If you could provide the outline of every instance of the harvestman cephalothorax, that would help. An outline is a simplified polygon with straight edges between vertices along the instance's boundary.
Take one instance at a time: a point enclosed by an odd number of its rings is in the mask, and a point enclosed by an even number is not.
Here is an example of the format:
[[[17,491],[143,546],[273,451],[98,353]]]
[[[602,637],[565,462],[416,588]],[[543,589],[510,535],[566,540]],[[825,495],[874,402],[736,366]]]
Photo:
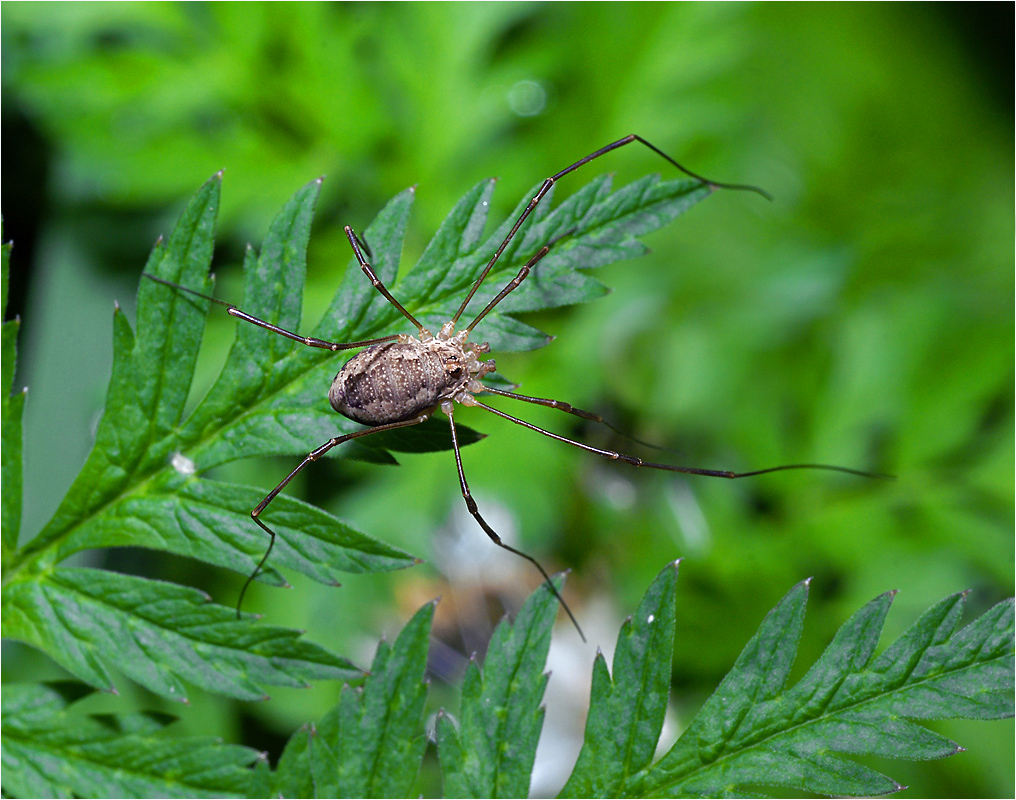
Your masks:
[[[498,546],[531,562],[539,571],[577,629],[583,635],[573,614],[556,590],[544,568],[534,558],[504,543],[482,516],[470,492],[463,468],[454,415],[454,403],[478,407],[520,426],[603,457],[641,467],[695,475],[733,479],[792,469],[824,469],[875,478],[868,472],[821,464],[794,464],[741,473],[649,462],[637,457],[584,444],[546,430],[481,402],[475,395],[485,392],[552,408],[598,423],[609,424],[599,415],[579,409],[563,401],[526,396],[484,384],[481,380],[496,369],[494,360],[480,360],[491,349],[487,343],[467,341],[473,330],[504,298],[517,288],[555,243],[545,243],[472,321],[459,331],[455,331],[472,298],[530,214],[559,179],[607,153],[634,142],[644,145],[682,172],[709,187],[751,191],[770,199],[768,194],[755,186],[713,182],[689,170],[642,137],[632,134],[604,146],[546,179],[523,211],[468,292],[452,318],[435,334],[425,328],[388,290],[368,263],[369,248],[348,225],[344,230],[356,259],[373,286],[417,329],[418,335],[400,334],[362,341],[338,343],[302,336],[255,317],[230,304],[148,274],[148,278],[226,307],[229,314],[311,347],[337,351],[365,348],[342,366],[328,391],[332,409],[367,428],[333,438],[308,454],[251,512],[252,519],[271,537],[266,552],[242,588],[237,605],[238,617],[245,592],[268,560],[277,534],[262,520],[262,514],[278,494],[304,468],[335,447],[353,439],[422,423],[440,409],[448,418],[461,492],[468,510],[489,538]]]

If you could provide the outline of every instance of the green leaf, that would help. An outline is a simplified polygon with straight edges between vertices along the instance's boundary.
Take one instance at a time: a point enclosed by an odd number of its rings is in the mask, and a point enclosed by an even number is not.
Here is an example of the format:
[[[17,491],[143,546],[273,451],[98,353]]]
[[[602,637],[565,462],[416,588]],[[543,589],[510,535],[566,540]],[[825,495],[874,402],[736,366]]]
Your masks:
[[[286,338],[252,324],[238,323],[235,342],[218,380],[184,426],[183,439],[197,443],[194,459],[199,471],[247,455],[306,453],[335,433],[316,432],[313,445],[306,441],[308,432],[300,428],[299,407],[285,388],[307,366],[299,362],[301,356],[322,361],[328,354],[300,346]],[[306,260],[306,250],[313,210],[320,188],[320,179],[300,189],[274,220],[258,257],[249,247],[244,260],[245,294],[241,308],[248,313],[291,331],[300,327]],[[182,294],[164,286],[159,289],[165,297]],[[324,398],[325,392],[318,386],[317,402]],[[241,426],[235,424],[242,415]]]
[[[62,557],[74,551],[73,536],[151,472],[164,467],[174,448],[172,433],[187,395],[203,325],[202,315],[180,295],[166,303],[149,280],[139,286],[138,303],[139,332],[137,338],[118,308],[114,316],[114,362],[106,409],[96,434],[96,444],[85,465],[50,522],[28,546],[25,555],[32,556],[61,542]],[[158,241],[151,255],[146,270],[165,279],[192,285],[205,283],[211,256],[221,177],[216,176],[203,186],[187,206],[168,242]]]
[[[439,752],[444,776],[445,797],[524,797],[528,795],[532,769],[544,715],[541,704],[548,677],[543,671],[550,643],[552,627],[558,608],[557,598],[544,585],[530,596],[514,622],[504,619],[495,631],[487,651],[483,671],[472,658],[467,668],[462,689],[462,704],[458,727],[447,714],[440,714],[437,722]],[[554,584],[559,589],[563,582],[559,577]]]
[[[12,553],[18,480],[5,478],[5,554],[9,555],[2,580],[5,633],[42,648],[81,679],[108,689],[113,665],[159,694],[184,698],[183,679],[238,698],[262,697],[258,682],[296,686],[309,678],[351,675],[349,663],[292,640],[270,669],[248,622],[229,624],[229,641],[197,633],[191,622],[226,624],[219,607],[206,604],[189,589],[90,571],[62,570],[55,565],[82,549],[125,546],[149,547],[251,575],[265,552],[268,539],[248,515],[265,498],[262,490],[207,480],[207,470],[236,459],[260,455],[305,455],[335,436],[361,428],[330,410],[325,392],[336,370],[335,353],[307,347],[256,325],[238,322],[234,345],[212,389],[185,420],[182,416],[210,303],[201,298],[147,278],[139,285],[136,332],[118,308],[113,315],[114,359],[106,407],[91,455],[52,519],[24,549]],[[534,209],[471,302],[476,314],[543,244],[552,248],[519,290],[485,318],[480,330],[495,346],[523,349],[544,343],[548,338],[509,313],[593,299],[603,288],[577,271],[643,252],[633,237],[657,228],[711,191],[695,181],[661,182],[651,176],[611,194],[609,179],[601,176],[553,211],[549,195]],[[375,273],[422,319],[437,327],[451,318],[514,224],[515,215],[483,237],[493,184],[485,180],[458,203],[414,268],[398,283],[399,261],[414,192],[408,189],[392,199],[362,234]],[[271,561],[256,577],[266,584],[285,585],[279,569],[292,568],[318,581],[335,584],[342,573],[386,571],[417,563],[411,555],[356,531],[320,510],[281,494],[261,517],[278,533]],[[290,331],[300,330],[307,246],[321,181],[303,186],[272,221],[259,255],[250,248],[245,257],[245,312]],[[190,201],[168,239],[155,244],[146,273],[207,295],[222,176],[216,174]],[[313,335],[331,341],[357,341],[407,330],[406,320],[366,279],[352,256],[336,295]],[[344,447],[350,457],[393,463],[392,454],[450,448],[448,428],[436,421],[416,429],[392,432]],[[13,335],[4,334],[4,369],[13,364]],[[14,400],[4,408],[14,421],[20,408]],[[18,434],[15,422],[4,428],[4,438]],[[464,444],[480,435],[462,428]],[[119,625],[131,635],[112,637]],[[167,652],[180,645],[187,657]]]
[[[618,637],[611,676],[602,653],[598,652],[594,662],[590,705],[583,746],[574,770],[561,795],[567,797],[610,797],[618,794],[634,774],[648,765],[654,754],[663,725],[669,691],[674,634],[678,563],[674,562],[661,572],[647,592],[634,616],[626,620]]]
[[[426,694],[425,675],[430,631],[435,603],[428,603],[405,626],[393,646],[380,642],[369,676],[360,689],[344,685],[338,704],[315,726],[305,726],[290,739],[279,762],[275,777],[276,792],[286,797],[406,797],[420,768],[427,741],[422,729],[422,718]]]
[[[0,332],[0,419],[2,430],[0,452],[3,488],[0,528],[0,543],[2,547],[2,566],[6,571],[17,547],[21,520],[23,492],[22,478],[23,462],[23,414],[27,391],[13,392],[13,387],[17,356],[17,340],[20,324],[18,319],[3,322]],[[2,308],[5,314],[8,296],[11,243],[0,245],[0,274],[2,278]]]
[[[102,572],[56,569],[55,564],[80,549],[121,546],[152,547],[250,574],[265,552],[268,537],[250,520],[249,512],[264,497],[263,491],[200,478],[202,449],[220,445],[218,436],[235,445],[229,458],[241,457],[227,425],[211,430],[181,419],[206,316],[204,302],[146,279],[139,287],[137,335],[119,308],[113,315],[114,360],[105,413],[97,431],[95,449],[51,521],[23,550],[6,554],[3,587],[4,634],[40,647],[74,674],[96,686],[110,689],[114,666],[157,693],[182,700],[187,696],[180,679],[238,698],[261,699],[265,691],[257,684],[302,685],[310,678],[349,678],[360,674],[349,662],[296,639],[299,633],[242,622],[191,589]],[[290,498],[279,498],[271,509],[278,522],[277,558],[258,576],[262,581],[285,584],[274,565],[292,567],[322,582],[336,583],[341,573],[396,569],[415,562],[408,554],[351,529],[323,511]],[[262,304],[276,302],[269,312],[298,323],[303,263],[319,181],[301,189],[273,222],[260,259],[249,259],[254,294]],[[207,292],[220,180],[217,174],[192,198],[168,240],[157,242],[145,270],[158,277]],[[275,337],[252,343],[245,325],[223,375],[271,371],[273,359],[286,358],[290,348],[279,348]],[[5,459],[5,544],[17,536],[12,513],[20,480]],[[233,392],[205,400],[219,410],[244,408],[237,396],[260,388],[238,380]],[[4,459],[15,458],[16,420],[7,424],[13,402],[5,404]],[[13,375],[13,329],[4,328],[4,378]],[[273,286],[277,277],[294,274],[300,287],[294,296]],[[285,417],[273,420],[277,430],[292,436]]]
[[[185,702],[188,696],[180,677],[208,690],[244,700],[266,699],[260,685],[305,686],[308,679],[354,679],[363,673],[348,661],[300,639],[298,631],[258,625],[250,617],[238,621],[234,610],[210,603],[208,596],[191,588],[99,570],[57,568],[33,579],[18,579],[7,586],[3,610],[3,633],[42,649],[77,677],[98,688],[114,690],[109,668],[115,667],[160,696]]]
[[[67,712],[68,706],[87,692],[81,684],[4,684],[2,688],[2,751],[4,796],[39,797],[252,797],[252,773],[247,767],[259,758],[258,752],[241,746],[223,744],[209,737],[165,738],[160,731],[174,719],[166,715],[146,713],[111,716],[84,716]]]
[[[195,558],[249,575],[265,553],[269,537],[250,521],[249,511],[263,499],[263,490],[221,482],[191,479],[181,483],[155,484],[143,495],[125,498],[113,512],[98,517],[78,546],[135,546],[156,548]],[[360,533],[324,511],[294,498],[279,496],[272,505],[272,524],[278,535],[267,574],[258,578],[278,585],[287,585],[271,566],[292,568],[322,583],[337,584],[342,573],[366,573],[402,567],[411,562],[403,551]]]
[[[510,315],[594,300],[607,292],[602,284],[576,270],[593,268],[646,253],[646,248],[634,238],[664,226],[713,191],[694,180],[660,181],[658,176],[649,176],[610,194],[610,177],[597,177],[551,212],[550,192],[536,208],[496,264],[468,306],[474,315],[479,312],[544,244],[552,243],[549,252],[521,285],[484,318],[474,337],[488,341],[494,350],[527,350],[547,344],[549,337]],[[506,221],[481,244],[477,245],[477,229],[486,216],[492,184],[488,180],[478,185],[460,201],[415,267],[399,285],[396,295],[421,322],[436,329],[454,314],[470,286],[475,282],[538,187],[526,195]],[[463,323],[471,318],[467,310]]]
[[[883,794],[900,789],[899,784],[869,768],[843,758],[836,754],[875,755],[914,759],[942,758],[961,749],[954,743],[910,721],[947,716],[987,720],[1013,715],[1013,601],[999,604],[964,629],[956,631],[966,595],[954,595],[938,603],[879,657],[873,656],[893,592],[875,599],[848,621],[805,677],[794,688],[784,689],[803,625],[807,581],[796,586],[769,615],[721,684],[670,752],[610,795],[626,796],[734,796],[760,786],[787,787],[824,794],[851,795]]]

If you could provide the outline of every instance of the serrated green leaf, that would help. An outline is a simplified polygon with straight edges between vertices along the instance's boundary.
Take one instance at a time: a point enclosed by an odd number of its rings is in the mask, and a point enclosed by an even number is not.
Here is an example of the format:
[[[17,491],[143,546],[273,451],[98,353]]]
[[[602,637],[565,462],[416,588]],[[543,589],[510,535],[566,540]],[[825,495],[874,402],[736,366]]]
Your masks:
[[[314,777],[310,768],[310,737],[313,726],[305,723],[288,740],[279,759],[276,769],[271,773],[272,792],[265,795],[296,798],[312,798],[324,796],[315,789]]]
[[[759,786],[779,786],[826,794],[865,795],[882,794],[900,789],[899,784],[869,768],[842,758],[838,754],[875,755],[915,759],[940,758],[959,751],[954,743],[908,720],[938,717],[996,718],[1013,715],[1013,601],[1000,604],[957,633],[964,595],[955,595],[937,604],[879,657],[872,657],[893,593],[876,598],[847,622],[802,681],[789,690],[783,687],[797,648],[808,584],[796,586],[769,615],[722,683],[672,749],[658,763],[643,770],[616,794],[623,796],[732,796]]]
[[[22,452],[24,445],[23,424],[25,391],[14,392],[14,370],[17,363],[17,335],[20,324],[15,318],[3,323],[0,329],[0,411],[0,425],[3,431],[0,453],[0,474],[3,478],[3,513],[0,535],[3,569],[7,569],[17,547],[18,534],[21,528],[22,470]],[[5,244],[0,249],[4,291],[4,309],[6,309],[7,281],[10,268],[10,244]]]
[[[259,404],[271,399],[289,376],[284,364],[299,346],[290,340],[254,325],[238,323],[234,345],[218,379],[184,426],[183,440],[203,441],[202,457],[194,457],[200,470],[236,458],[238,453],[263,454],[252,438],[261,434],[272,438],[270,430],[257,429],[235,432],[222,423],[246,412],[254,412],[254,419],[258,419]],[[289,330],[299,330],[306,268],[306,251],[314,207],[322,185],[319,179],[301,188],[273,220],[259,256],[249,247],[244,258],[245,289],[241,308],[249,314]],[[220,461],[209,457],[208,449],[227,436],[233,453]],[[180,295],[168,287],[159,287],[164,295]],[[283,418],[284,410],[276,406],[275,418]],[[249,420],[251,428],[258,423]],[[208,303],[199,301],[204,308]]]
[[[558,608],[557,599],[545,585],[531,595],[514,621],[502,620],[491,639],[482,672],[474,659],[468,665],[462,689],[462,703],[458,728],[446,714],[438,717],[438,746],[444,777],[445,797],[524,797],[528,795],[533,764],[544,715],[541,704],[548,677],[543,671],[549,647],[552,628]],[[554,582],[559,590],[564,581],[558,577]]]
[[[445,219],[425,249],[412,272],[412,278],[403,282],[400,287],[403,293],[418,303],[426,303],[436,295],[443,294],[446,286],[455,282],[464,266],[460,259],[467,257],[478,247],[486,223],[489,206],[495,186],[495,180],[489,179],[480,182],[462,197]]]
[[[120,626],[157,638],[163,648],[175,636],[190,639],[185,618],[142,617],[143,598],[118,606],[107,592],[120,577],[97,572],[74,592],[60,582],[72,573],[53,569],[55,564],[80,549],[131,545],[158,548],[250,574],[267,549],[267,537],[249,518],[250,511],[264,496],[263,491],[206,481],[198,475],[216,459],[199,460],[220,445],[229,449],[228,460],[242,456],[243,436],[221,428],[228,415],[216,419],[217,428],[210,432],[188,422],[178,427],[206,317],[205,301],[145,279],[139,288],[137,335],[118,308],[113,319],[114,361],[106,409],[87,463],[45,530],[5,564],[3,593],[5,632],[41,647],[83,679],[107,689],[111,684],[109,666],[115,664],[153,690],[180,699],[186,695],[178,677],[186,676],[208,689],[250,699],[264,696],[254,681],[297,686],[310,677],[341,677],[356,674],[349,663],[295,641],[296,632],[267,632],[280,640],[292,636],[295,642],[267,659],[264,644],[245,632],[219,650],[214,638],[187,655],[173,656],[125,638],[119,649],[96,644]],[[276,565],[293,567],[322,582],[336,583],[340,573],[396,569],[416,562],[410,555],[355,531],[324,512],[289,498],[280,498],[271,508],[280,523]],[[302,188],[273,222],[260,259],[248,259],[251,279],[248,289],[271,314],[298,326],[305,252],[319,181]],[[146,270],[157,277],[207,292],[220,180],[216,175],[192,198],[168,240],[156,243]],[[286,361],[292,348],[277,346],[275,335],[265,348],[244,326],[223,377],[251,376],[253,367],[274,375],[275,358]],[[306,424],[298,410],[268,418],[274,430],[261,435],[285,451],[306,448]],[[238,380],[231,395],[219,396],[214,410],[242,412],[243,391],[257,393],[265,386]],[[162,585],[162,593],[179,590],[176,605],[194,606],[198,596],[183,588]],[[270,564],[258,578],[277,585],[286,583]],[[288,275],[296,281],[297,292],[279,291],[274,282]],[[17,496],[5,470],[5,513]],[[330,414],[328,436],[334,435],[335,414]],[[4,423],[5,440],[18,430]],[[4,445],[5,459],[18,450]],[[97,627],[99,619],[108,625],[107,633]],[[279,445],[280,431],[291,440]]]
[[[133,358],[136,381],[129,386],[132,396],[126,407],[148,422],[143,432],[148,443],[159,442],[169,436],[179,423],[190,388],[194,367],[204,328],[204,321],[185,297],[179,295],[166,302],[156,283],[142,280],[138,294],[138,318],[145,323],[138,326]],[[208,181],[191,200],[164,246],[155,250],[145,270],[184,285],[205,285],[212,257],[221,188],[221,172]],[[112,425],[122,421],[115,416],[118,409],[112,409],[113,413],[104,418],[104,424]]]
[[[181,420],[209,302],[166,285],[144,279],[139,290],[136,333],[119,310],[113,315],[114,369],[93,452],[50,523],[24,550],[14,554],[4,576],[5,618],[18,620],[17,635],[44,648],[86,681],[109,687],[111,656],[91,643],[97,618],[170,636],[174,624],[137,617],[140,603],[112,606],[98,577],[86,582],[99,596],[71,591],[59,581],[71,573],[53,568],[63,559],[81,549],[129,545],[156,548],[250,574],[268,543],[248,514],[265,497],[261,491],[207,481],[202,474],[221,463],[256,455],[305,455],[331,438],[360,427],[330,410],[325,393],[337,367],[334,353],[310,348],[254,325],[238,323],[235,343],[215,385],[186,421]],[[590,299],[602,293],[600,285],[575,271],[641,252],[632,236],[653,229],[709,193],[695,182],[662,183],[651,177],[611,194],[608,178],[599,178],[553,211],[548,193],[504,252],[473,301],[474,314],[541,245],[552,241],[551,250],[521,289],[484,320],[483,333],[495,346],[524,349],[544,344],[548,337],[507,313]],[[414,190],[398,194],[361,234],[375,272],[422,320],[437,327],[449,319],[498,248],[517,217],[510,217],[490,236],[483,235],[493,182],[480,183],[456,206],[417,265],[399,284],[395,281]],[[270,584],[283,584],[278,568],[293,568],[319,581],[336,583],[340,573],[390,570],[414,563],[414,557],[348,528],[330,515],[281,495],[262,516],[279,534],[272,561],[257,577]],[[244,311],[288,330],[299,330],[307,246],[320,180],[301,188],[273,220],[259,255],[246,253]],[[169,238],[155,245],[145,271],[154,276],[206,294],[221,180],[217,174],[191,200]],[[301,682],[308,674],[298,658],[262,675],[218,677],[213,662],[226,653],[210,649],[198,666],[124,643],[134,663],[117,665],[155,691],[182,698],[181,675],[233,696],[260,697],[253,680]],[[367,282],[355,258],[350,258],[343,282],[313,336],[332,341],[360,340],[407,329],[406,319]],[[392,463],[390,450],[413,452],[449,448],[451,436],[436,423],[348,445],[349,456]],[[58,621],[23,603],[56,604],[66,612]],[[478,437],[464,428],[463,444]]]
[[[608,673],[602,653],[597,653],[594,667],[590,706],[583,746],[574,770],[561,794],[565,797],[609,797],[618,794],[630,777],[650,763],[662,730],[669,692],[676,606],[677,562],[664,568],[647,592],[633,618],[626,620],[618,637],[613,663],[613,675]]]
[[[426,695],[425,671],[434,603],[428,603],[409,621],[392,647],[381,641],[369,675],[361,688],[344,685],[338,704],[315,726],[303,727],[287,744],[276,772],[276,790],[286,797],[406,797],[418,772],[427,743],[422,727],[422,717]]]
[[[60,712],[75,702],[94,693],[94,688],[76,681],[67,680],[36,684],[26,683],[8,684],[2,687],[3,695],[2,714],[3,724],[26,729],[42,722]]]
[[[253,325],[238,322],[237,339],[217,382],[180,431],[184,447],[198,472],[238,458],[262,455],[305,455],[332,437],[356,430],[361,426],[334,413],[327,401],[327,389],[337,370],[335,354],[308,348]],[[270,233],[260,258],[255,259],[251,250],[245,260],[246,284],[244,310],[266,321],[292,330],[299,327],[304,268],[303,260],[293,265],[264,257],[272,238]],[[311,335],[334,342],[375,337],[377,306],[390,307],[365,278],[353,257],[329,310]],[[381,279],[391,281],[395,275],[413,194],[409,190],[392,199],[362,236],[374,245],[374,267]],[[312,209],[310,193],[297,194],[280,216],[289,220],[306,217]],[[291,299],[285,305],[262,299],[265,294],[283,294]],[[286,226],[273,223],[273,233]],[[261,346],[270,339],[272,348]]]
[[[259,700],[265,697],[260,685],[303,686],[308,679],[355,679],[363,674],[351,663],[299,638],[299,631],[260,625],[250,618],[238,620],[233,609],[215,605],[201,592],[177,585],[93,569],[55,569],[33,579],[17,579],[3,588],[3,633],[42,649],[77,677],[100,689],[113,690],[110,668],[116,668],[157,694],[183,702],[187,697],[180,677],[208,690],[245,700]]]
[[[260,754],[246,747],[223,744],[209,737],[166,738],[159,733],[174,718],[163,715],[140,713],[115,716],[86,716],[64,713],[73,697],[68,684],[3,684],[2,746],[4,796],[41,797],[251,797],[252,772],[247,768]]]
[[[550,192],[536,208],[472,300],[463,321],[483,308],[518,270],[544,244],[553,243],[550,250],[526,280],[483,320],[474,337],[489,342],[493,350],[522,351],[544,346],[550,337],[510,316],[515,313],[545,309],[594,299],[606,293],[601,283],[575,270],[592,268],[644,254],[646,248],[633,238],[658,229],[709,195],[712,190],[696,181],[683,180],[662,182],[652,175],[610,194],[610,177],[598,176],[551,212]],[[451,232],[441,228],[441,246],[423,256],[395,293],[416,317],[434,330],[453,315],[472,283],[477,279],[538,187],[534,187],[504,223],[471,253]],[[468,218],[474,227],[486,211],[488,182],[476,186],[452,212],[459,220]]]
[[[414,312],[421,320],[425,317],[443,322],[450,318],[464,298],[469,288],[477,279],[526,207],[530,199],[539,187],[535,187],[520,200],[512,212],[493,233],[481,242],[491,198],[497,181],[487,180],[474,187],[454,208],[449,218],[466,221],[465,227],[456,232],[443,223],[435,239],[425,250],[418,262],[398,286],[400,294],[414,301]],[[543,202],[534,209],[522,230],[506,248],[490,276],[504,272],[512,264],[516,271],[527,258],[514,258],[524,238],[524,231],[549,212],[553,193],[551,189]]]
[[[142,281],[138,295],[139,334],[135,337],[119,308],[114,315],[114,362],[106,408],[96,434],[96,444],[83,468],[55,514],[38,537],[27,546],[24,556],[39,557],[35,555],[56,542],[73,537],[95,512],[106,507],[152,471],[164,468],[175,447],[171,431],[177,423],[189,389],[204,322],[202,314],[186,299],[178,295],[166,304],[151,281]],[[172,281],[192,285],[204,285],[211,258],[220,182],[218,174],[206,183],[189,202],[167,243],[160,240],[153,249],[146,270]]]
[[[2,432],[0,443],[0,473],[3,485],[0,514],[0,562],[6,571],[16,551],[21,523],[23,492],[23,417],[25,402],[25,391],[14,393],[13,388],[17,357],[17,341],[20,325],[18,320],[10,320],[2,323],[0,330],[0,428]],[[10,265],[11,243],[0,244],[0,278],[2,278],[3,296],[0,306],[6,314]]]
[[[13,395],[4,394],[0,411],[0,426],[2,430],[0,449],[3,488],[2,497],[2,558],[3,570],[7,569],[14,556],[17,547],[21,522],[23,491],[23,417],[27,392],[21,391]],[[6,362],[7,341],[17,338],[17,322],[3,323],[2,332],[4,356]]]
[[[250,520],[249,511],[263,499],[263,490],[216,481],[189,479],[164,486],[153,485],[152,490],[139,496],[131,496],[94,518],[85,535],[75,538],[76,547],[133,546],[160,549],[228,568],[250,575],[268,548],[269,537]],[[275,585],[287,585],[273,567],[290,567],[322,583],[338,584],[343,573],[357,574],[395,570],[415,563],[415,559],[404,551],[356,531],[332,515],[295,498],[279,496],[272,506],[272,523],[277,535],[271,563],[257,579]]]

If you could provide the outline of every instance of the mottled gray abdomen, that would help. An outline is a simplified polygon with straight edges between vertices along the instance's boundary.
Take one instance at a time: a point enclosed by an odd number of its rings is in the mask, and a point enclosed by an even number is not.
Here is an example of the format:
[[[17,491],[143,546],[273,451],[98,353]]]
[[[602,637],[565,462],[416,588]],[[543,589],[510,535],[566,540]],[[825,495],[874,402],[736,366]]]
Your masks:
[[[350,359],[336,375],[329,392],[329,400],[335,410],[353,420],[371,426],[407,420],[438,405],[440,400],[451,395],[461,383],[465,371],[460,359],[422,347],[416,342],[405,343],[391,342],[372,346]]]

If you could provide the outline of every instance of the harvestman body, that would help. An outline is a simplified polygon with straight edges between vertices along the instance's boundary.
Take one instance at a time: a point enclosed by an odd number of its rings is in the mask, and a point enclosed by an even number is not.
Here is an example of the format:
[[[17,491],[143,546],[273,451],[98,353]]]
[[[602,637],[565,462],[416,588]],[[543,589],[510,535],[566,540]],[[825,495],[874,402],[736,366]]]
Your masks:
[[[548,253],[553,242],[544,245],[468,325],[456,332],[461,315],[520,227],[557,180],[598,157],[633,142],[639,142],[671,163],[674,167],[709,187],[753,191],[769,199],[769,195],[758,187],[713,182],[691,172],[643,138],[632,134],[601,148],[545,180],[504,239],[453,316],[435,335],[427,329],[389,293],[364,256],[370,252],[349,225],[344,229],[358,263],[375,288],[417,328],[418,335],[399,334],[363,341],[336,343],[298,335],[250,315],[232,305],[145,273],[148,278],[225,306],[229,314],[309,346],[336,351],[366,347],[342,366],[329,389],[329,402],[337,412],[369,427],[331,439],[313,451],[252,510],[251,517],[271,538],[267,550],[241,590],[237,607],[238,617],[245,592],[268,559],[275,542],[275,533],[260,517],[270,503],[303,468],[342,443],[371,434],[423,423],[439,409],[448,416],[461,492],[470,513],[494,544],[529,561],[538,569],[579,632],[578,622],[554,587],[546,571],[534,558],[504,543],[480,513],[466,482],[454,418],[454,405],[477,406],[528,429],[607,458],[636,466],[682,473],[732,479],[789,469],[826,469],[873,477],[870,473],[822,464],[793,464],[744,473],[704,469],[649,462],[623,453],[601,449],[553,433],[480,402],[475,396],[483,391],[552,408],[608,425],[602,417],[557,400],[525,396],[486,385],[481,380],[496,369],[495,361],[480,359],[491,350],[488,344],[467,341],[474,328],[492,309],[523,282],[533,267]]]

